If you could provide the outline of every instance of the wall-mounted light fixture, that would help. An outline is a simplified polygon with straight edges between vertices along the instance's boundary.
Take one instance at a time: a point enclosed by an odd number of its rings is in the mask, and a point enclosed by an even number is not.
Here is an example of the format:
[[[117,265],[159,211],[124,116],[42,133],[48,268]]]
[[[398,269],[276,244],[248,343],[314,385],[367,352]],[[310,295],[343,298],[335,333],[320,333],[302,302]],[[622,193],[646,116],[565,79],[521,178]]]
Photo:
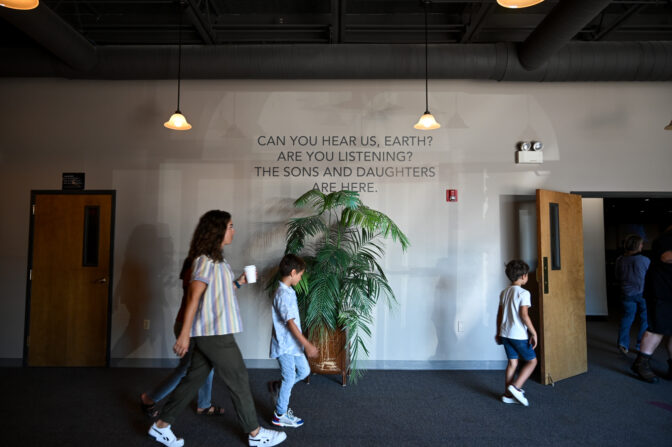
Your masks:
[[[418,121],[414,126],[415,129],[422,130],[433,130],[441,127],[430,112],[428,105],[428,19],[427,17],[428,13],[427,11],[430,0],[424,0],[423,3],[424,7],[425,23],[425,91],[426,105],[424,114],[420,117]]]
[[[672,130],[672,119],[669,124],[663,129],[667,130]]]
[[[497,3],[501,6],[508,8],[512,8],[512,9],[529,7],[537,4],[543,2],[543,0],[497,0]]]
[[[180,92],[181,70],[181,39],[182,17],[183,1],[179,1],[179,17],[178,40],[178,74],[177,78],[178,82],[177,97],[177,108],[174,114],[172,114],[169,120],[163,124],[165,127],[173,130],[188,130],[193,127],[188,122],[185,116],[180,112]]]
[[[543,153],[541,152],[543,148],[543,143],[540,141],[521,141],[515,144],[518,150],[516,153],[516,163],[534,163],[538,164],[543,163]]]
[[[39,4],[39,0],[0,0],[0,6],[12,9],[23,10],[28,10],[36,8]]]

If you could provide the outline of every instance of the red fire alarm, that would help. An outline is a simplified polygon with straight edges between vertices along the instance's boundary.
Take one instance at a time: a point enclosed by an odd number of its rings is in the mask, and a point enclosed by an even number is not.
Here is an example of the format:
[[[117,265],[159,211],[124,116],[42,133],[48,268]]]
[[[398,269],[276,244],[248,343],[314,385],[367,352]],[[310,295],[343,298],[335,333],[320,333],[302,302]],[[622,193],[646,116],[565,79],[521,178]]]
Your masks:
[[[458,200],[458,193],[456,189],[450,189],[446,190],[446,201],[449,202],[457,202]]]

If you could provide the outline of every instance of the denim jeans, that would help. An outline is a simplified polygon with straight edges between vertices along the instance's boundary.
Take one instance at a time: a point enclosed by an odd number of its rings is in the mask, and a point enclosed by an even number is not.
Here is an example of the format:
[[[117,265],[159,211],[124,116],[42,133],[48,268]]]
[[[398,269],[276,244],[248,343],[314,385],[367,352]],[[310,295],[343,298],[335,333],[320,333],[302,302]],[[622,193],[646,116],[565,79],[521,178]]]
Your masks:
[[[310,374],[310,367],[305,355],[298,355],[286,354],[278,357],[278,361],[280,365],[282,380],[275,411],[277,415],[282,415],[287,412],[292,389],[295,383],[304,379]]]
[[[640,321],[640,326],[637,338],[636,348],[639,350],[641,340],[644,333],[648,327],[647,319],[646,303],[641,293],[636,295],[626,296],[621,295],[621,300],[623,308],[623,316],[620,323],[618,339],[618,345],[630,349],[630,330],[636,315],[639,315]]]
[[[193,352],[194,344],[190,343],[189,350],[180,360],[177,366],[170,375],[165,378],[157,387],[148,394],[149,398],[156,402],[160,401],[173,391],[180,382],[187,372],[191,363]],[[214,369],[212,369],[207,377],[206,382],[198,389],[198,408],[209,408],[211,404],[212,383],[214,374]]]

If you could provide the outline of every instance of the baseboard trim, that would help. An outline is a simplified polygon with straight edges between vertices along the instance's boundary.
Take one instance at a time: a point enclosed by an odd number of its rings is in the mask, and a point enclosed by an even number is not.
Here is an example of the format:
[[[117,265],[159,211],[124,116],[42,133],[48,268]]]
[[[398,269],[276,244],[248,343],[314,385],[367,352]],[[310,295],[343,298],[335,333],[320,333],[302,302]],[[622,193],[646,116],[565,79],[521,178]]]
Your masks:
[[[506,368],[507,360],[485,360],[481,361],[459,360],[425,361],[381,360],[361,360],[359,363],[360,368],[374,370],[502,370]],[[174,368],[177,364],[176,359],[159,359],[133,358],[131,359],[111,359],[110,364],[111,367],[141,368]],[[244,359],[246,367],[250,369],[278,369],[278,362],[274,359]]]
[[[0,367],[4,368],[7,367],[22,367],[23,365],[23,359],[21,358],[0,358]]]

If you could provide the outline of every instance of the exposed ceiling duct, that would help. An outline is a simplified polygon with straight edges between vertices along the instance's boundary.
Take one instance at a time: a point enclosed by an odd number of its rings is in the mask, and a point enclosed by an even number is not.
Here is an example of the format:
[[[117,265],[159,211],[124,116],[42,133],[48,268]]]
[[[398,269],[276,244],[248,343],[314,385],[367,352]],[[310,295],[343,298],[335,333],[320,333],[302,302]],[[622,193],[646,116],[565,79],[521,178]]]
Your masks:
[[[423,48],[415,45],[286,45],[202,46],[182,47],[182,79],[419,79],[424,77]],[[577,82],[584,81],[672,81],[672,42],[605,43],[569,43],[539,69],[528,71],[520,64],[515,46],[511,44],[482,44],[430,46],[433,79],[485,79],[501,81]],[[98,60],[90,70],[76,70],[47,53],[39,51],[1,51],[0,56],[3,63],[0,69],[0,77],[58,77],[88,79],[171,79],[175,77],[177,62],[177,49],[171,46],[132,47],[118,46],[99,48],[96,54]]]
[[[492,43],[429,44],[432,79],[482,79],[502,81],[570,82],[576,81],[672,81],[672,41],[634,42],[586,42],[570,41],[571,37],[598,13],[609,1],[562,0],[522,44]],[[414,44],[392,44],[341,43],[333,44],[183,45],[182,79],[418,79],[424,77],[424,46]],[[0,48],[0,77],[60,77],[86,79],[173,79],[177,65],[177,47],[172,45],[108,45],[94,46],[46,6],[42,5],[29,15],[0,8],[0,16],[30,36],[44,48]]]
[[[92,68],[96,62],[96,48],[81,35],[43,3],[36,8],[28,12],[8,9],[0,7],[0,16],[15,26],[67,65],[79,71],[86,71]]]
[[[522,66],[529,70],[533,70],[539,68],[554,54],[567,44],[571,39],[609,4],[612,0],[562,0],[528,37],[520,46],[519,53],[519,59]]]

